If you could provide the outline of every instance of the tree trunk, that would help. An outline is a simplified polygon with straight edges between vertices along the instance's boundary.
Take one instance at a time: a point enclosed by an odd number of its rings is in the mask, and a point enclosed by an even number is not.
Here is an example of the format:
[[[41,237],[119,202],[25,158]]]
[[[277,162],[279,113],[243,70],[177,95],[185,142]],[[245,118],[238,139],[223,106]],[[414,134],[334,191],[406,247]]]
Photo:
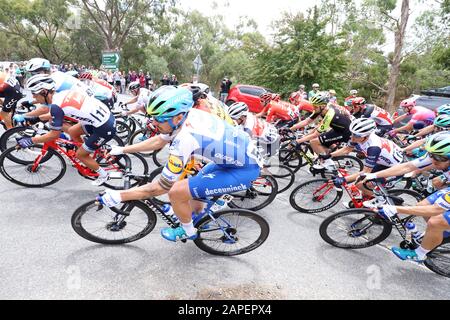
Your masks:
[[[403,58],[402,53],[408,20],[410,15],[409,8],[409,0],[402,0],[401,16],[400,21],[397,25],[395,33],[395,47],[391,65],[390,72],[389,80],[387,88],[387,95],[385,104],[385,108],[390,112],[394,112],[396,108],[394,104],[395,102],[398,80],[400,73],[400,66]]]

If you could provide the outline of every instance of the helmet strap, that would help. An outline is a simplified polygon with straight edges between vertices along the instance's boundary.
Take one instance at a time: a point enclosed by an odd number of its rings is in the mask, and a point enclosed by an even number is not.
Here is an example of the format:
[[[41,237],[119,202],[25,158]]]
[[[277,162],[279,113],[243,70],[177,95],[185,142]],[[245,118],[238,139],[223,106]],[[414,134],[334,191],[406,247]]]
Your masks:
[[[187,114],[186,112],[180,122],[176,125],[173,123],[173,118],[169,119],[168,122],[168,123],[173,130],[174,131],[178,129],[178,128],[182,126],[187,117],[188,112]]]

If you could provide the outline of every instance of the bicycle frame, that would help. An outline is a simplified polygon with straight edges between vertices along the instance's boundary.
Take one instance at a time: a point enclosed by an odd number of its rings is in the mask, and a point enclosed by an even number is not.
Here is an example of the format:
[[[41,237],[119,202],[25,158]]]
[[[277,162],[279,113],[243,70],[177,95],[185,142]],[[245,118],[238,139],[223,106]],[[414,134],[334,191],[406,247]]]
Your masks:
[[[59,144],[71,145],[77,148],[81,147],[82,143],[75,142],[60,138],[49,142],[45,142],[41,150],[41,154],[36,158],[32,167],[32,170],[35,171],[39,165],[40,162],[47,152],[49,148],[54,150],[60,154],[66,156],[81,175],[85,177],[98,177],[98,173],[94,172],[90,169],[81,163],[81,161],[77,158],[74,150],[67,151],[60,147]],[[91,155],[94,159],[100,156],[105,159],[108,160],[99,148]],[[114,169],[119,169],[119,167],[109,161],[109,165],[113,168],[106,168],[106,171],[110,171]]]

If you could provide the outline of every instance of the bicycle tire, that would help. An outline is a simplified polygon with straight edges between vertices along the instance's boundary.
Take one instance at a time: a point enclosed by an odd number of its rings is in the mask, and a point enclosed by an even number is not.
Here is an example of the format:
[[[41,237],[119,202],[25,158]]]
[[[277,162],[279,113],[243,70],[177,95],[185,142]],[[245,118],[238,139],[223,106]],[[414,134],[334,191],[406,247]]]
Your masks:
[[[303,158],[300,154],[299,152],[294,149],[283,148],[279,150],[279,154],[278,155],[280,163],[287,166],[293,170],[295,174],[296,173],[304,166],[303,162]]]
[[[237,208],[255,211],[261,210],[271,204],[275,199],[278,193],[278,185],[276,180],[273,176],[263,174],[254,181],[252,182],[252,187],[241,192],[231,194],[234,198],[229,204],[229,208]],[[271,186],[273,190],[267,191],[259,191],[254,188],[253,184],[260,184],[258,179],[264,178]],[[243,200],[248,199],[255,199],[258,197],[265,197],[264,201],[263,201],[257,205],[248,207],[243,207]],[[241,202],[237,201],[241,200]]]
[[[284,192],[287,190],[294,184],[295,180],[295,174],[292,169],[285,165],[279,164],[281,165],[271,165],[263,168],[262,171],[266,170],[270,171],[267,173],[271,175],[277,180],[278,188],[279,188],[277,193],[279,194]],[[277,173],[271,172],[270,168],[277,168],[277,167],[283,170],[287,171],[287,173]]]
[[[139,143],[146,140],[141,140],[141,138],[139,138],[143,135],[148,136],[145,134],[148,130],[146,129],[142,129],[135,131],[133,134],[130,138],[128,144],[131,145]],[[138,153],[142,156],[146,158],[151,157],[153,157],[152,156],[154,152],[152,151],[148,153],[142,152]],[[148,139],[148,138],[149,137],[145,138]]]
[[[159,150],[155,150],[152,154],[152,159],[154,163],[157,167],[161,167],[165,165],[165,161],[167,161],[167,159],[165,159],[163,163],[162,159],[158,159],[158,153],[161,157],[161,152],[165,151],[166,147],[168,150],[168,146],[167,146],[162,149]]]
[[[319,232],[322,239],[329,244],[336,247],[344,249],[358,249],[367,248],[375,245],[380,243],[386,239],[391,233],[392,229],[392,225],[372,211],[373,210],[359,208],[361,209],[351,209],[342,211],[332,215],[326,218],[321,224],[319,228]],[[372,225],[370,226],[377,226],[382,228],[382,229],[379,235],[373,239],[359,245],[355,244],[354,245],[346,243],[341,242],[335,239],[331,236],[329,231],[330,225],[338,219],[342,217],[346,217],[354,215],[358,215],[357,214],[365,216],[363,219],[369,221]],[[347,234],[348,238],[356,239],[357,231],[354,231],[352,234],[356,236],[350,236],[348,231]],[[357,238],[361,238],[366,234],[362,234]],[[362,219],[359,219],[354,222],[362,220]]]
[[[5,168],[5,163],[6,159],[16,164],[31,173],[28,169],[29,166],[33,165],[34,161],[28,161],[27,160],[25,164],[16,162],[10,159],[15,157],[9,157],[10,153],[22,151],[23,152],[27,152],[27,150],[17,150],[16,147],[12,147],[3,152],[0,156],[0,173],[8,180],[18,185],[30,188],[40,188],[48,186],[53,184],[59,181],[64,175],[67,167],[65,162],[62,156],[54,150],[50,148],[46,151],[50,155],[46,161],[43,160],[47,157],[45,155],[40,162],[40,168],[43,168],[43,164],[49,165],[48,164],[49,159],[55,157],[55,161],[59,161],[61,165],[61,168],[58,175],[53,179],[45,183],[31,184],[18,180],[10,175]],[[36,145],[32,149],[42,149],[42,146]],[[39,153],[41,151],[36,151],[36,158]],[[41,169],[39,169],[35,172],[37,173]]]
[[[424,264],[428,269],[440,275],[445,277],[450,278],[450,238],[444,238],[444,241],[437,247],[431,251],[427,255],[427,259],[425,259]],[[446,258],[443,258],[445,254]]]
[[[228,210],[223,210],[213,213],[214,221],[208,214],[195,224],[195,227],[199,230],[197,240],[194,240],[195,245],[200,249],[210,254],[222,256],[234,256],[244,254],[254,250],[259,247],[265,242],[269,235],[270,231],[269,225],[265,219],[259,215],[251,211],[242,209],[226,209]],[[216,223],[222,219],[226,219],[226,215],[232,215],[237,213],[240,222],[246,219],[254,220],[260,229],[260,233],[256,240],[243,248],[238,249],[231,251],[219,250],[224,247],[227,243],[228,238],[223,234],[221,238],[215,240],[211,240],[202,237],[202,234],[207,234],[213,231],[210,227],[218,224]],[[239,234],[238,227],[232,229],[227,221],[227,231],[234,236]],[[208,244],[209,242],[220,243],[219,248],[214,248]],[[228,244],[231,246],[235,246],[235,244],[239,242],[239,237],[237,237],[237,242]],[[252,227],[252,231],[256,230]],[[218,232],[221,229],[217,229]]]
[[[148,217],[148,222],[144,229],[135,235],[126,238],[113,240],[101,238],[87,231],[82,222],[83,216],[91,209],[97,210],[96,200],[92,200],[82,205],[76,209],[71,218],[71,223],[72,227],[77,234],[86,240],[97,243],[111,245],[119,245],[134,242],[141,239],[149,234],[153,230],[156,225],[157,219],[156,213],[151,210],[144,202],[138,201],[132,201],[125,203],[128,205],[138,208]],[[113,212],[118,209],[104,207],[100,210],[110,210]],[[100,211],[95,211],[95,215],[96,217],[100,216]],[[108,224],[105,224],[106,228],[103,230],[108,230]],[[111,219],[111,213],[106,215]]]
[[[117,136],[122,140],[124,145],[126,145],[130,139],[132,132],[130,128],[125,122],[120,120],[116,120],[116,126],[115,124],[116,132],[116,136]]]
[[[312,209],[307,209],[300,205],[296,200],[296,196],[300,193],[303,198],[310,195],[310,193],[313,197],[312,202],[317,202],[317,199],[314,199],[314,193],[303,191],[302,190],[306,187],[312,184],[318,184],[318,188],[323,186],[330,181],[328,179],[321,178],[319,179],[315,179],[304,182],[306,183],[301,184],[294,189],[291,194],[289,198],[290,203],[293,208],[302,213],[307,213],[311,214],[325,211],[335,206],[341,199],[343,195],[343,190],[335,190],[334,186],[330,186],[336,193],[334,200],[325,206],[320,208]]]

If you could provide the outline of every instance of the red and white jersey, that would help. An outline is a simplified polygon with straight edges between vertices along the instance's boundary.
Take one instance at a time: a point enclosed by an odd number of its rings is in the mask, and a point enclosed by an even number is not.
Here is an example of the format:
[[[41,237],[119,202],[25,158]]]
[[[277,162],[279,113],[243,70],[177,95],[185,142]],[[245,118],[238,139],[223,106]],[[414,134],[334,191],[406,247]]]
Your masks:
[[[245,123],[239,126],[253,138],[260,139],[268,143],[274,142],[278,137],[278,131],[275,126],[267,122],[260,118],[257,118],[254,114],[248,113]]]
[[[377,125],[383,125],[381,126],[389,125],[393,125],[393,119],[391,115],[385,110],[377,106],[373,105],[367,105],[366,110],[366,112],[364,112],[365,117],[373,119],[375,121]]]
[[[81,91],[75,90],[70,90],[57,93],[53,96],[52,105],[55,105],[62,109],[64,113],[64,118],[73,121],[79,122],[84,125],[91,125],[95,127],[100,127],[108,121],[111,115],[109,108],[105,104]]]

